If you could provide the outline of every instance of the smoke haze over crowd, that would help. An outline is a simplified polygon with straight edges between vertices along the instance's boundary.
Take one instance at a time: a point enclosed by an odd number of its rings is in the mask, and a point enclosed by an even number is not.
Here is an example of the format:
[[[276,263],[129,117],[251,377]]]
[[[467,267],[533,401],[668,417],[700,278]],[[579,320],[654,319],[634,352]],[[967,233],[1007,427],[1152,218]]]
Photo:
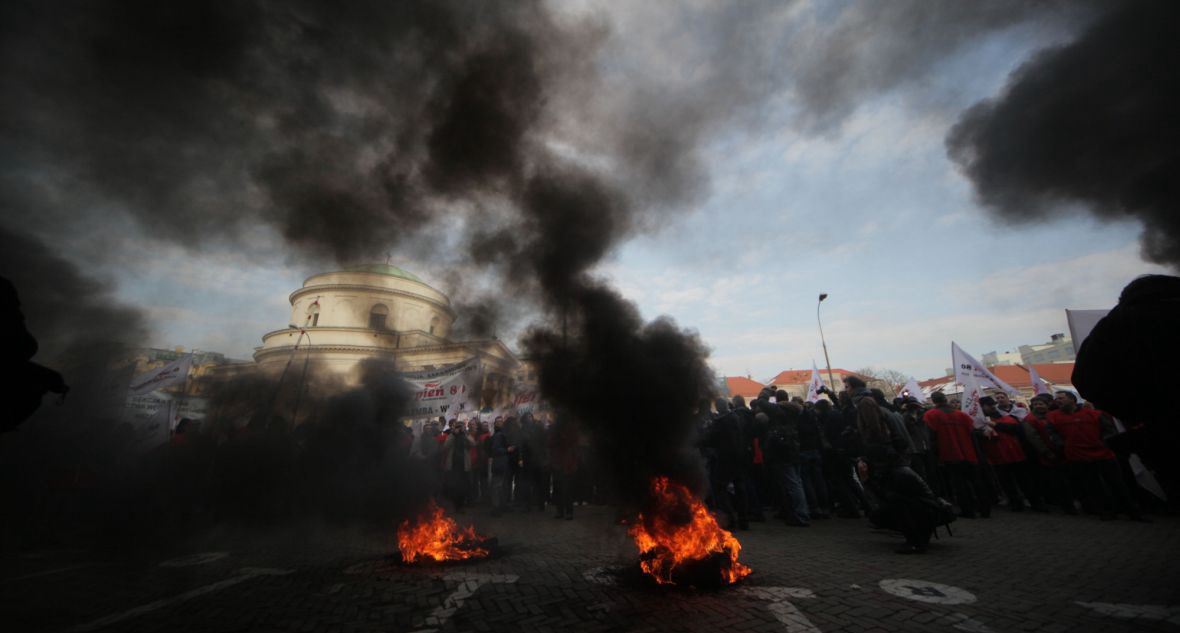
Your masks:
[[[921,86],[941,58],[1013,29],[1040,28],[1066,41],[1084,27],[1078,40],[1040,54],[1018,71],[1003,94],[964,113],[947,140],[951,156],[975,185],[982,201],[1004,219],[1041,217],[1044,200],[1082,202],[1104,216],[1132,215],[1146,222],[1145,253],[1154,261],[1177,263],[1171,129],[1161,121],[1176,105],[1153,97],[1153,86],[1171,86],[1173,9],[1140,2],[1099,15],[1089,4],[912,2],[858,4],[822,11],[800,1],[657,10],[642,3],[579,13],[539,1],[478,3],[153,2],[141,1],[5,4],[0,10],[0,87],[3,91],[0,188],[5,276],[14,278],[45,353],[64,359],[86,337],[135,345],[153,323],[111,298],[103,259],[81,272],[66,251],[79,243],[101,258],[125,231],[201,253],[218,249],[326,266],[399,254],[482,278],[454,284],[471,332],[481,335],[525,329],[524,350],[538,360],[544,393],[560,411],[586,421],[615,457],[620,489],[639,490],[651,471],[633,469],[636,460],[700,485],[689,448],[692,404],[712,390],[706,342],[668,318],[649,322],[597,272],[633,236],[673,225],[708,197],[711,185],[706,148],[726,131],[789,128],[805,138],[835,136],[866,100]],[[397,397],[370,382],[324,418],[377,425]],[[911,107],[938,109],[946,95],[917,89]],[[259,233],[277,236],[281,257],[257,246]],[[1064,108],[1107,115],[1089,119],[1058,116]],[[347,413],[351,397],[365,413]],[[642,386],[645,404],[632,402]]]

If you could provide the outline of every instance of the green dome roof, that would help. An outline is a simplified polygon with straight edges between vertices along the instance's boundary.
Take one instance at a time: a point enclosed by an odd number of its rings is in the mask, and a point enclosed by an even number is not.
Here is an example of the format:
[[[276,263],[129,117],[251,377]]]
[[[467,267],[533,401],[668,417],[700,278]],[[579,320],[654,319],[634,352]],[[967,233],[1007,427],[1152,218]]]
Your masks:
[[[405,279],[420,283],[425,283],[415,275],[398,267],[386,264],[363,264],[345,268],[343,272],[357,272],[381,274]]]

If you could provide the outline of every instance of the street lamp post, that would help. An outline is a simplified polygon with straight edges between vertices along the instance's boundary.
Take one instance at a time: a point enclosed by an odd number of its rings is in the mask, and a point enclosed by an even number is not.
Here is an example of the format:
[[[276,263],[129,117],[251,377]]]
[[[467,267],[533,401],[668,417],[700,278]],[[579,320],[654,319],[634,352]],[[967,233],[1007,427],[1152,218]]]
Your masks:
[[[295,349],[297,349],[301,338],[306,336],[308,341],[308,348],[305,353],[305,359],[302,370],[300,381],[297,387],[297,395],[292,414],[291,426],[293,427],[297,422],[298,411],[300,406],[305,387],[307,369],[310,356],[312,341],[310,334],[306,330],[306,328],[300,328],[300,338],[296,340]],[[292,356],[293,358],[295,353],[293,349]]]
[[[299,335],[292,349],[292,351],[276,385],[270,407],[270,415],[274,415],[278,397],[287,374],[297,352],[299,346],[304,336],[308,337],[308,345],[312,344],[310,334],[307,333],[306,328],[302,328],[292,323],[287,326],[291,329],[299,331]],[[295,423],[294,417],[297,413],[301,400],[303,385],[306,375],[307,366],[310,354],[310,349],[308,353],[305,357],[303,372],[298,390],[293,417],[291,424]],[[271,427],[269,418],[267,421],[267,428]]]
[[[829,383],[833,388],[835,387],[833,375],[822,327],[822,321],[820,318],[820,307],[823,301],[828,297],[828,293],[820,293],[818,298],[817,307],[817,322],[819,326],[819,330],[821,335],[821,343],[823,348],[827,370],[829,378]]]

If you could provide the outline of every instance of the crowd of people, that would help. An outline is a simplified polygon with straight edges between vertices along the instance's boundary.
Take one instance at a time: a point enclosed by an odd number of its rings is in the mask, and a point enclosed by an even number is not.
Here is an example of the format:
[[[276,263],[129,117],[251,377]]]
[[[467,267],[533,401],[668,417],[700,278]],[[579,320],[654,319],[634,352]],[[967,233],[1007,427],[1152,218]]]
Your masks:
[[[922,553],[936,528],[958,518],[989,518],[1000,503],[1012,512],[1092,513],[1107,521],[1121,514],[1135,521],[1146,521],[1127,481],[1129,474],[1107,442],[1119,433],[1114,418],[1084,404],[1070,391],[1034,396],[1027,406],[1015,404],[1004,391],[980,398],[984,419],[976,421],[940,392],[933,393],[930,407],[911,396],[888,401],[881,390],[868,388],[860,377],[848,376],[840,393],[821,388],[822,398],[813,403],[768,388],[747,405],[741,396],[700,405],[701,449],[710,473],[710,503],[734,530],[748,529],[748,521],[764,521],[768,510],[791,526],[808,527],[814,519],[867,516],[875,526],[900,530],[907,540],[900,553]]]
[[[856,376],[848,376],[839,394],[823,387],[816,403],[768,387],[747,404],[742,395],[699,403],[696,444],[708,474],[707,503],[729,530],[742,530],[771,516],[791,526],[808,527],[817,519],[867,517],[874,526],[901,531],[907,539],[901,553],[922,553],[938,527],[958,519],[990,518],[998,505],[1012,512],[1089,513],[1108,521],[1119,515],[1145,522],[1128,469],[1108,444],[1120,431],[1114,418],[1081,402],[1069,391],[1034,396],[1025,406],[1002,391],[979,399],[985,419],[977,421],[959,409],[959,403],[936,391],[927,405],[910,396],[891,400]],[[490,428],[479,419],[440,418],[423,424],[408,453],[437,470],[440,492],[460,513],[473,504],[489,508],[493,513],[554,510],[556,519],[573,519],[573,505],[603,501],[604,487],[596,477],[590,439],[569,419],[541,420],[528,413],[518,416],[497,416]]]
[[[437,470],[442,493],[461,514],[468,505],[488,506],[494,516],[508,511],[543,511],[549,506],[556,510],[555,518],[572,520],[574,504],[587,504],[596,499],[602,487],[594,481],[589,441],[568,418],[560,416],[552,421],[538,419],[526,412],[519,416],[495,416],[490,429],[478,418],[464,420],[444,417],[425,423],[413,441],[410,451],[411,457],[425,462]]]

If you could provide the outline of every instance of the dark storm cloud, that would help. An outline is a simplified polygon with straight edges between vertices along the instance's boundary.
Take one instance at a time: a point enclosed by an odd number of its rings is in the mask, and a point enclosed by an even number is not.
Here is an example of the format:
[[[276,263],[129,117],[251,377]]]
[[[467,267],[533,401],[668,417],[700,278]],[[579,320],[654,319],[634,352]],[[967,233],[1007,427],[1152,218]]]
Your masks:
[[[965,113],[946,138],[949,155],[972,181],[979,200],[1001,220],[1013,222],[1038,222],[1083,207],[1103,220],[1134,219],[1143,222],[1142,253],[1147,260],[1180,268],[1180,130],[1175,117],[1180,110],[1180,25],[1180,5],[1173,2],[1128,1],[1109,5],[1109,11],[1069,45],[1042,51],[1013,73],[1001,96],[979,103]]]

